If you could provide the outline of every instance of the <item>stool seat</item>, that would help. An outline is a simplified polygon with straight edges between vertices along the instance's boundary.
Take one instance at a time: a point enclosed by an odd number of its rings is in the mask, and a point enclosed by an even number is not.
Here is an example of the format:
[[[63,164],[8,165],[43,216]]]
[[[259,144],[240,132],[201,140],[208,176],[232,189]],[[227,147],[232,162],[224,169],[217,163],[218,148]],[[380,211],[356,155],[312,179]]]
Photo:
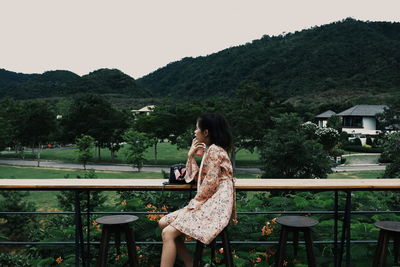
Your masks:
[[[283,216],[277,218],[277,223],[278,223],[285,226],[298,228],[311,227],[312,227],[318,224],[319,222],[316,220],[312,218],[303,216]]]
[[[138,217],[133,215],[114,215],[112,216],[106,216],[98,218],[95,221],[100,224],[114,225],[115,224],[124,224],[136,221],[137,219],[138,221]]]
[[[278,217],[276,221],[281,225],[281,228],[277,254],[278,256],[276,260],[276,266],[280,267],[284,266],[285,253],[287,242],[289,232],[293,233],[294,256],[298,255],[297,254],[297,249],[299,236],[299,232],[303,232],[305,241],[307,254],[308,266],[313,267],[317,267],[315,257],[313,250],[313,244],[311,234],[311,227],[316,225],[320,222],[312,218],[303,216],[281,216],[283,217]]]
[[[125,236],[126,242],[128,249],[128,262],[129,266],[134,267],[139,266],[138,262],[138,258],[136,252],[135,238],[133,229],[129,225],[129,223],[138,220],[138,216],[128,215],[114,215],[110,216],[106,216],[98,218],[95,221],[98,223],[103,225],[99,250],[99,256],[97,264],[97,267],[106,267],[108,263],[107,258],[109,242],[111,237],[111,234],[115,234],[115,246],[117,250],[117,255],[120,255],[121,234],[123,233]]]
[[[373,267],[382,267],[386,265],[386,260],[388,248],[389,239],[393,238],[394,242],[394,262],[395,266],[399,261],[400,239],[400,222],[396,221],[379,221],[374,224],[377,228],[380,228],[377,247],[373,263]]]
[[[400,222],[396,221],[377,221],[379,222],[375,222],[374,226],[375,224],[376,227],[387,231],[398,232],[400,233]]]

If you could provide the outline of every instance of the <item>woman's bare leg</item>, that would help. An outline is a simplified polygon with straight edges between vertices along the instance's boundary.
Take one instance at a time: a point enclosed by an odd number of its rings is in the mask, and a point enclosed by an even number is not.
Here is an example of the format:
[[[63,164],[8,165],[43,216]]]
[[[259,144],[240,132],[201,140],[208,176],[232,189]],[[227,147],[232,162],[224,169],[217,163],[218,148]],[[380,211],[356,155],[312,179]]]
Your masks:
[[[173,267],[175,262],[177,251],[177,246],[175,241],[181,234],[181,232],[171,226],[168,226],[163,229],[162,234],[163,243],[161,259],[161,263],[160,267]]]
[[[182,236],[177,237],[175,240],[177,251],[177,253],[179,256],[183,261],[186,267],[192,267],[193,265],[193,260],[192,256],[189,252],[185,244],[184,245],[184,240]]]
[[[177,251],[177,253],[179,256],[183,261],[186,267],[192,267],[193,265],[193,260],[192,256],[189,252],[184,242],[183,236],[180,236],[175,239],[175,243]],[[159,222],[159,226],[161,229],[162,230],[168,226],[169,225],[162,217],[161,220]]]

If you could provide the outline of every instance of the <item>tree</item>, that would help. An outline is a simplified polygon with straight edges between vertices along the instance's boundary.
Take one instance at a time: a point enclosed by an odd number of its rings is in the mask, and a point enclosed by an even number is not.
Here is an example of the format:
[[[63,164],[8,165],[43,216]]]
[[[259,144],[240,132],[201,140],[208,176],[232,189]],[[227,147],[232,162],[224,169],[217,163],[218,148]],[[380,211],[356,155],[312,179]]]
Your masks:
[[[7,145],[11,143],[11,134],[10,136],[11,131],[11,127],[9,123],[0,115],[0,151],[2,151]]]
[[[324,150],[330,153],[334,147],[338,144],[340,136],[339,132],[336,129],[328,127],[318,127],[315,133],[318,139],[318,142],[323,145]]]
[[[23,118],[23,110],[21,102],[10,98],[5,98],[0,101],[0,113],[4,120],[3,123],[4,127],[2,132],[7,135],[3,138],[3,142],[14,148],[16,152],[21,151],[23,157],[23,148],[22,139],[21,135],[23,130],[22,128],[24,119]]]
[[[328,173],[331,172],[331,162],[326,152],[324,152],[322,145],[314,140],[307,139],[307,135],[301,127],[301,119],[293,114],[284,114],[278,117],[272,119],[276,126],[272,129],[267,131],[260,147],[261,158],[263,165],[262,170],[264,171],[263,178],[326,178]]]
[[[157,150],[157,146],[160,140],[168,139],[170,136],[171,124],[173,124],[172,116],[169,114],[168,107],[164,106],[156,106],[154,110],[148,115],[138,115],[135,119],[133,128],[140,132],[145,133],[149,136],[154,147],[154,156],[155,164],[157,164],[157,158],[158,154]]]
[[[148,147],[150,147],[152,143],[150,139],[146,134],[130,129],[125,133],[123,137],[128,146],[126,152],[126,156],[128,164],[129,163],[133,165],[131,166],[138,168],[139,173],[145,161],[144,154],[144,153]]]
[[[400,132],[395,132],[397,133],[392,133],[387,135],[384,140],[383,145],[383,149],[384,151],[381,156],[389,160],[391,162],[390,163],[386,168],[384,175],[384,177],[393,178],[398,177],[396,178],[400,178]]]
[[[262,87],[257,83],[251,83],[243,82],[237,90],[236,89],[235,97],[216,97],[204,102],[202,108],[203,112],[218,112],[225,115],[231,129],[233,137],[233,143],[234,147],[231,153],[231,159],[234,169],[236,165],[236,155],[241,149],[246,149],[252,152],[256,149],[255,148],[260,146],[263,136],[264,130],[270,128],[272,124],[271,117],[274,113],[278,113],[279,107],[274,102],[271,94],[268,89]]]
[[[42,149],[42,145],[49,140],[50,135],[55,131],[56,127],[56,115],[52,110],[48,103],[41,101],[34,100],[36,101],[27,101],[22,104],[22,121],[20,121],[19,130],[19,137],[23,145],[31,146],[34,155],[34,148],[38,146],[37,159],[37,166],[40,167],[40,154]]]
[[[127,123],[127,115],[121,112],[112,107],[112,105],[103,98],[97,95],[85,94],[87,95],[79,95],[74,98],[71,103],[66,114],[62,114],[61,126],[63,127],[64,141],[69,142],[75,140],[76,137],[82,134],[91,136],[95,139],[98,150],[98,156],[100,159],[100,147],[107,147],[114,151],[120,147],[113,145],[121,141],[121,136],[128,126]]]
[[[326,126],[332,128],[336,130],[340,133],[341,133],[342,129],[342,120],[340,116],[336,115],[332,115],[332,116],[328,118]]]
[[[88,161],[93,158],[92,154],[92,150],[94,146],[95,141],[91,136],[85,135],[81,135],[80,137],[76,139],[75,144],[78,149],[78,161],[82,163],[83,164],[84,170],[86,170],[86,166]]]

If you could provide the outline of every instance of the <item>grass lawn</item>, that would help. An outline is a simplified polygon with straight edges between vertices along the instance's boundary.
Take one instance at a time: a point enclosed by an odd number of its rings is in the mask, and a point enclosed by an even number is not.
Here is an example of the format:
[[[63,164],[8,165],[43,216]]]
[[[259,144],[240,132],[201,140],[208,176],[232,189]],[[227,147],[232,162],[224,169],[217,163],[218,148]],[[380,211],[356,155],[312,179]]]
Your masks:
[[[187,149],[178,150],[176,145],[173,145],[168,142],[157,144],[158,158],[157,164],[164,165],[170,165],[182,162],[182,163],[186,162],[187,156]],[[76,150],[72,148],[64,148],[60,149],[44,149],[41,153],[41,159],[48,160],[56,160],[68,162],[77,162],[76,157],[77,157]],[[258,152],[252,153],[246,150],[242,150],[238,152],[236,164],[239,166],[254,166],[259,165]],[[97,160],[97,154],[93,149],[94,162],[102,162],[125,163],[126,158],[125,155],[125,148],[122,148],[118,153],[117,151],[115,161],[111,160],[109,149],[101,149],[101,160]],[[147,163],[145,164],[155,165],[154,156],[154,147],[151,147],[146,151],[145,156]],[[14,153],[4,153],[0,155],[1,158],[20,158],[20,156]],[[25,151],[25,159],[32,159],[33,157],[31,151]]]
[[[28,179],[40,179],[63,178],[67,177],[71,178],[75,178],[78,176],[83,177],[85,172],[82,170],[62,169],[46,168],[34,168],[30,167],[8,166],[0,165],[0,179],[10,178]],[[37,206],[38,210],[48,210],[57,209],[57,197],[58,191],[31,191],[27,200],[33,202]],[[161,173],[147,172],[127,172],[105,171],[96,171],[96,174],[99,179],[136,179],[140,178],[145,179],[161,179],[163,178]],[[115,191],[104,191],[103,193],[109,198],[105,205],[114,205],[118,200],[118,196]],[[252,174],[240,174],[235,176],[238,178],[257,178],[257,176]]]
[[[332,173],[328,175],[328,179],[372,179],[382,177],[384,173],[384,171],[379,170],[376,170],[372,171],[358,171],[344,172],[340,172]]]
[[[356,155],[348,154],[350,155],[346,155],[342,156],[347,159],[346,160],[345,164],[377,164],[379,159],[380,155],[376,154],[372,155]]]
[[[66,177],[75,178],[79,176],[83,177],[85,172],[82,170],[65,169],[43,168],[10,166],[0,165],[0,179],[8,178],[33,179],[65,178]],[[30,195],[26,200],[31,201],[37,206],[38,210],[48,210],[57,209],[57,197],[58,191],[31,191]],[[154,179],[158,179],[162,178],[161,173],[141,172],[127,172],[105,171],[96,171],[96,174],[99,179],[133,179],[137,178]],[[382,177],[384,171],[356,171],[352,172],[340,172],[329,174],[327,178],[334,179],[334,178],[341,179],[368,179]],[[118,196],[115,191],[105,191],[104,193],[108,198],[107,205],[114,205],[118,200]],[[239,174],[234,176],[239,179],[250,178],[259,178],[254,174]]]

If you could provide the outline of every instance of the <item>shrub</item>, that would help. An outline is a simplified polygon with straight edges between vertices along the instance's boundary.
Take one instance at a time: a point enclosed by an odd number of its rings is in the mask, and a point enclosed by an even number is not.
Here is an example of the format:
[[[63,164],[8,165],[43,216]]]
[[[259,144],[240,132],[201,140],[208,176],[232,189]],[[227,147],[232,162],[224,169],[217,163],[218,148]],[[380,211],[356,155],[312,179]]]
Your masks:
[[[361,139],[357,137],[357,138],[354,139],[350,141],[351,145],[358,146],[362,146],[362,144]]]
[[[23,255],[15,254],[9,254],[1,253],[0,256],[0,266],[7,267],[12,267],[16,266],[23,267],[27,267],[32,266],[30,263],[31,259],[28,257]]]
[[[373,146],[373,142],[371,137],[367,137],[366,140],[366,145]]]

